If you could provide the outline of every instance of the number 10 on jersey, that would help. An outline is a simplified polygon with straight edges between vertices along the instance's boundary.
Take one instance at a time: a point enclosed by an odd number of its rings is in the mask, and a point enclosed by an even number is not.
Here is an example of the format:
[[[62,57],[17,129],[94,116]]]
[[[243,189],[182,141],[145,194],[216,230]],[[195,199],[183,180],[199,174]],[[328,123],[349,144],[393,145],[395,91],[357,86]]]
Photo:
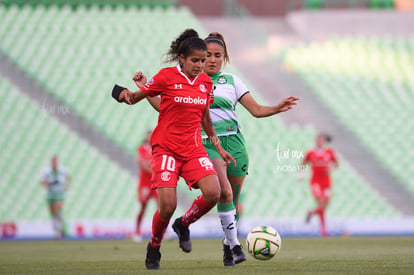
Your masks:
[[[166,155],[162,155],[161,171],[162,170],[166,170],[174,172],[175,170],[175,159],[171,156]]]

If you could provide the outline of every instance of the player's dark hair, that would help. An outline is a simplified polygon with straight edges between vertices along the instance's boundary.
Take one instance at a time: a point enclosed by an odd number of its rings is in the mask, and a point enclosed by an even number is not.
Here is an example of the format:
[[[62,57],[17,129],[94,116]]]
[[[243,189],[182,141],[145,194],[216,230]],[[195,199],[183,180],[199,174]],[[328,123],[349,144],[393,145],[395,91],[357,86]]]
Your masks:
[[[208,45],[210,43],[214,43],[218,44],[223,47],[224,51],[224,65],[230,63],[230,57],[228,53],[226,42],[225,43],[224,37],[221,33],[217,32],[213,32],[209,34],[204,40]]]
[[[330,143],[332,140],[333,139],[331,135],[327,134],[325,134],[325,138],[328,143]]]
[[[328,143],[330,143],[332,140],[333,139],[331,135],[326,133],[320,133],[319,135],[324,137],[325,141]]]
[[[170,48],[166,55],[165,63],[174,62],[179,62],[181,53],[186,59],[190,55],[191,51],[196,50],[200,50],[207,51],[207,46],[205,42],[199,36],[197,32],[193,29],[187,29],[182,33],[180,34],[178,38],[171,43]]]

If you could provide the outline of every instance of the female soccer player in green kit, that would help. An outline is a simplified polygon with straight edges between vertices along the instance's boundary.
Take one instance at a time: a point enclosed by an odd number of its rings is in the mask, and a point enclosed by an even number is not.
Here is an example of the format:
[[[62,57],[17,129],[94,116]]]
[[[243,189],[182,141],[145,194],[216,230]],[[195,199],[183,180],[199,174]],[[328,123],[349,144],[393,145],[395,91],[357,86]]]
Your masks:
[[[66,169],[58,164],[58,160],[57,156],[53,156],[51,160],[51,165],[46,167],[43,172],[41,182],[43,186],[47,189],[48,195],[47,195],[50,213],[51,213],[52,219],[53,228],[55,232],[55,238],[60,239],[65,236],[63,214],[62,215],[63,210],[64,194],[70,185],[71,178],[69,174]]]
[[[217,206],[219,216],[225,236],[223,243],[223,262],[225,266],[233,265],[241,262],[246,259],[239,242],[237,238],[237,228],[236,223],[239,213],[239,198],[242,186],[248,171],[249,161],[245,143],[236,114],[235,109],[238,102],[250,112],[253,116],[258,118],[271,116],[289,110],[295,105],[298,98],[294,97],[289,97],[283,100],[279,104],[272,106],[263,106],[257,103],[250,93],[248,89],[238,77],[232,74],[220,70],[228,63],[230,59],[225,41],[223,35],[217,32],[209,34],[205,41],[207,43],[208,51],[204,72],[209,75],[215,87],[214,94],[215,100],[210,106],[210,114],[217,135],[223,148],[229,152],[236,160],[237,166],[231,165],[226,165],[222,158],[218,154],[210,140],[204,138],[203,143],[218,175],[221,188],[221,196]]]

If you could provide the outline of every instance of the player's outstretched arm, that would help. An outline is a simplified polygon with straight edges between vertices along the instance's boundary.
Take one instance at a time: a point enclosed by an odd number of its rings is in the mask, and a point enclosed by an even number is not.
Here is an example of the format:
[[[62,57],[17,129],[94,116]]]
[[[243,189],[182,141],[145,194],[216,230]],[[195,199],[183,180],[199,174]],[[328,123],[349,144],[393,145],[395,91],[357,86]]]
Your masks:
[[[121,86],[117,85],[115,85],[112,91],[112,97],[116,100],[121,103],[124,102],[129,105],[132,105],[137,103],[148,96],[146,94],[140,90],[136,92],[132,92],[125,88]]]
[[[232,155],[223,149],[217,136],[214,127],[212,120],[211,121],[209,106],[207,106],[204,111],[202,119],[202,126],[205,132],[215,147],[217,151],[223,159],[225,161],[226,165],[233,161],[235,166],[236,166],[236,162]]]
[[[293,108],[294,105],[296,105],[296,101],[300,99],[292,96],[284,99],[278,104],[274,106],[265,106],[258,104],[254,98],[252,97],[250,93],[246,93],[240,100],[240,103],[255,117],[259,118],[262,117],[266,117],[274,115],[278,113],[284,112],[289,110]]]

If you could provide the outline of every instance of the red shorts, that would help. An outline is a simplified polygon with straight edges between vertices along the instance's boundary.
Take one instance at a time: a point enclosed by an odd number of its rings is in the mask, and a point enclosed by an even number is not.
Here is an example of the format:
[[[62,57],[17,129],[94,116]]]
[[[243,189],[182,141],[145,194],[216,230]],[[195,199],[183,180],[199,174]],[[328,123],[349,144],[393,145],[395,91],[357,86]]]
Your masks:
[[[208,157],[207,153],[203,156],[199,156],[185,160],[179,160],[174,155],[169,152],[167,152],[156,146],[153,151],[153,155],[151,163],[152,171],[152,184],[151,186],[153,189],[163,187],[176,187],[180,175],[186,182],[190,189],[197,182],[204,177],[212,174],[217,175],[212,163]]]
[[[311,189],[312,193],[316,200],[317,199],[322,199],[322,198],[326,199],[330,199],[331,195],[331,189],[329,185],[311,184]]]
[[[141,204],[145,204],[152,198],[154,198],[156,200],[158,200],[158,194],[157,190],[153,190],[150,185],[143,185],[138,187],[138,200]]]

